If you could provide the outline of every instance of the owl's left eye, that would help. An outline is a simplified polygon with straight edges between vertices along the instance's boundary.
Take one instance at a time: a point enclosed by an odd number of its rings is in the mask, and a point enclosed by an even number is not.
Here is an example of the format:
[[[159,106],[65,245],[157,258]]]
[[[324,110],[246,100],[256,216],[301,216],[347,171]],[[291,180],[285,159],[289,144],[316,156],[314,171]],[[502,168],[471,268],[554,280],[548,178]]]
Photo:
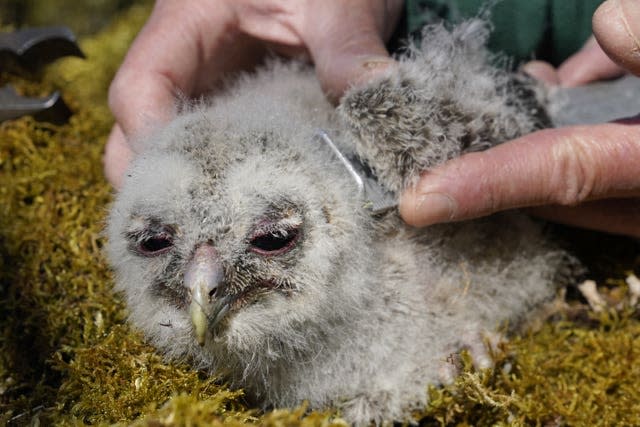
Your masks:
[[[250,242],[250,250],[255,253],[268,256],[279,255],[287,252],[293,248],[298,240],[300,234],[300,230],[294,227],[284,230],[276,230],[259,233],[251,238]]]

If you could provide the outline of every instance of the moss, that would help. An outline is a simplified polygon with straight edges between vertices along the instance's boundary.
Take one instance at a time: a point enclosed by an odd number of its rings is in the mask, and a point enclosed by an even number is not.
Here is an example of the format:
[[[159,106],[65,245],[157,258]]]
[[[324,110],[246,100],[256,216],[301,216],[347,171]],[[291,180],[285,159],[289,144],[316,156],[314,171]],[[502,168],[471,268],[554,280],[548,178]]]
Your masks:
[[[640,399],[638,399],[640,371],[637,361],[640,356],[640,326],[636,312],[628,310],[623,312],[609,311],[599,316],[590,315],[595,326],[581,326],[581,322],[564,320],[546,323],[539,331],[509,341],[496,355],[496,368],[479,372],[474,371],[467,356],[463,360],[463,372],[453,385],[445,388],[430,388],[431,404],[421,415],[423,425],[567,425],[573,426],[600,425],[639,425]]]
[[[43,425],[121,425],[152,426],[227,425],[311,426],[344,425],[333,411],[309,413],[304,407],[260,413],[245,403],[241,391],[231,391],[221,383],[181,364],[164,362],[126,323],[126,312],[120,299],[111,292],[111,276],[101,253],[103,220],[112,192],[102,176],[101,153],[113,120],[106,106],[107,86],[126,49],[149,12],[149,3],[131,8],[99,33],[81,41],[87,60],[71,58],[57,63],[38,75],[0,74],[0,85],[10,81],[24,93],[43,96],[58,88],[74,113],[68,125],[56,126],[36,122],[28,117],[0,124],[0,425],[23,425],[38,421]],[[636,360],[640,360],[640,323],[636,312],[627,307],[597,315],[588,312],[579,299],[558,319],[545,323],[539,330],[511,341],[496,356],[497,368],[476,373],[466,355],[462,357],[463,373],[453,386],[430,389],[431,405],[415,415],[425,425],[640,425],[640,372]],[[626,301],[626,288],[621,278],[640,266],[637,243],[588,233],[568,233],[579,246],[593,248],[582,252],[608,301],[614,304]]]
[[[528,423],[544,424],[589,425],[603,424],[612,425],[637,425],[639,421],[640,407],[638,380],[640,376],[640,367],[637,362],[640,358],[640,324],[626,315],[621,318],[604,318],[596,328],[577,328],[573,322],[563,322],[548,324],[537,334],[527,339],[519,339],[512,344],[518,355],[514,373],[503,376],[504,386],[513,388],[519,397],[515,403],[517,418]]]

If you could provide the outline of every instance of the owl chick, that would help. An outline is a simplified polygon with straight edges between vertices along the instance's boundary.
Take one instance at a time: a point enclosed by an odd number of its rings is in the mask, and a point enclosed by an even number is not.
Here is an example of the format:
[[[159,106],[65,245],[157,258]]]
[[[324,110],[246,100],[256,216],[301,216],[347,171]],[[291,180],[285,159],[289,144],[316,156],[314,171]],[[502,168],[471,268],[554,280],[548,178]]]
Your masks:
[[[427,386],[449,380],[456,373],[449,356],[467,348],[480,367],[491,363],[483,341],[487,333],[505,325],[514,327],[555,294],[557,279],[566,269],[568,255],[548,242],[540,225],[515,212],[461,224],[434,226],[420,231],[403,225],[395,211],[374,218],[363,206],[364,201],[343,165],[313,138],[319,128],[327,130],[345,151],[360,155],[386,187],[397,192],[413,182],[418,173],[460,153],[494,145],[545,125],[545,115],[536,88],[523,79],[491,66],[484,45],[488,31],[480,21],[469,21],[450,31],[440,26],[427,27],[422,48],[412,50],[393,71],[371,83],[349,90],[337,110],[327,103],[311,69],[299,64],[274,61],[254,74],[243,76],[205,105],[192,106],[144,141],[145,149],[132,164],[108,216],[108,256],[116,274],[116,288],[126,296],[131,320],[167,357],[190,360],[196,368],[217,373],[264,407],[291,407],[307,400],[313,408],[338,407],[346,419],[356,424],[409,419],[412,410],[427,404]]]

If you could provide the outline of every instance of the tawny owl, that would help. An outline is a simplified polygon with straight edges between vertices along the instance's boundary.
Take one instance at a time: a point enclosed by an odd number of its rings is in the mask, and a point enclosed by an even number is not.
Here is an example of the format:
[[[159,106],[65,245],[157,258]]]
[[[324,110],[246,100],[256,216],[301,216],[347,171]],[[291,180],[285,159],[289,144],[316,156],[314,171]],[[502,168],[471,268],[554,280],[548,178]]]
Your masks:
[[[439,25],[426,28],[422,46],[409,51],[397,67],[371,83],[350,89],[336,110],[325,99],[310,67],[276,60],[255,73],[240,77],[208,102],[186,108],[167,125],[144,139],[144,151],[134,160],[108,217],[108,255],[116,274],[116,288],[126,296],[132,323],[143,331],[150,342],[171,358],[188,359],[197,368],[217,373],[265,407],[288,407],[307,400],[313,408],[337,406],[348,420],[357,424],[407,419],[412,409],[426,405],[428,385],[448,380],[456,373],[447,356],[467,348],[481,367],[491,364],[484,342],[485,333],[516,326],[536,308],[553,297],[570,257],[551,243],[540,224],[515,211],[465,223],[414,229],[401,222],[395,209],[373,215],[350,174],[330,149],[315,138],[319,129],[325,130],[344,153],[357,155],[384,186],[396,194],[414,181],[419,172],[467,151],[483,149],[547,125],[543,93],[526,79],[493,66],[484,45],[488,33],[481,21],[469,21],[450,31]]]

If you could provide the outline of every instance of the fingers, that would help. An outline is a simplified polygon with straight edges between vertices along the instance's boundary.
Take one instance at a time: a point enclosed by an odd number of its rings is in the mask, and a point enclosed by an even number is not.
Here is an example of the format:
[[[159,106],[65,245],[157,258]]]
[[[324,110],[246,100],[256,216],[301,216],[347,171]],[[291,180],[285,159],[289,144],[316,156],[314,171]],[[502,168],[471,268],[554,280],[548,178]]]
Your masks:
[[[131,148],[128,144],[124,135],[120,127],[116,124],[112,129],[107,142],[103,159],[105,174],[108,181],[116,188],[120,188],[125,171],[127,166],[132,159],[134,154]]]
[[[640,238],[640,199],[614,199],[593,201],[584,203],[578,206],[543,206],[530,209],[530,213],[554,222],[579,227]]]
[[[304,37],[315,65],[317,74],[324,91],[331,100],[337,101],[349,86],[371,78],[394,64],[385,47],[385,37],[389,36],[400,14],[402,1],[374,2],[362,0],[336,3],[340,8],[329,13],[324,6],[326,2],[320,0],[313,2],[314,6],[305,11],[304,19],[306,31]]]
[[[596,81],[609,79],[618,77],[624,74],[625,70],[612,61],[604,52],[592,36],[582,49],[570,57],[556,69],[550,64],[546,62],[537,60],[529,62],[522,67],[522,71],[536,79],[552,85],[557,85],[567,87],[573,87],[582,85]]]
[[[640,3],[636,0],[608,0],[597,9],[593,17],[593,30],[596,38],[609,57],[622,67],[635,74],[640,76]]]
[[[419,226],[473,218],[508,209],[529,206],[555,205],[572,206],[591,200],[616,197],[640,197],[640,177],[637,172],[640,159],[640,130],[635,126],[625,123],[608,123],[596,126],[580,126],[540,131],[480,153],[472,153],[452,160],[424,174],[416,187],[406,190],[400,201],[400,213],[408,224]]]
[[[566,87],[575,87],[595,81],[614,78],[624,74],[624,70],[610,59],[604,52],[595,39],[591,37],[580,51],[571,56],[558,67],[557,73],[559,84]]]
[[[186,0],[179,2],[168,0],[158,0],[151,16],[131,47],[111,85],[109,93],[109,105],[115,117],[117,124],[109,138],[104,156],[105,172],[111,184],[118,185],[127,162],[136,150],[135,141],[155,127],[173,117],[177,99],[197,95],[214,87],[228,71],[246,68],[256,63],[263,55],[264,49],[254,41],[238,32],[235,12],[220,2],[209,0]]]
[[[537,80],[541,81],[553,86],[561,84],[560,82],[557,71],[550,63],[544,61],[538,60],[527,62],[520,70]]]
[[[170,15],[181,12],[172,10],[177,3],[159,1],[147,23],[134,42],[110,86],[109,95],[109,105],[117,122],[108,139],[103,159],[106,177],[113,186],[119,188],[126,166],[133,156],[133,141],[145,133],[147,128],[167,120],[171,117],[177,93],[189,93],[193,88],[189,75],[194,74],[198,65],[197,43],[182,24],[189,25],[178,20],[175,25],[166,25]]]
[[[129,138],[149,126],[168,119],[172,116],[176,99],[198,95],[213,88],[227,72],[244,69],[260,61],[265,49],[255,41],[239,32],[237,12],[224,2],[211,0],[185,0],[180,2],[166,0],[158,1],[148,21],[132,45],[110,88],[109,104],[124,134]]]
[[[390,37],[402,10],[403,2],[399,0],[362,0],[340,1],[310,0],[305,2],[285,1],[246,0],[234,2],[238,20],[239,29],[255,38],[266,42],[279,53],[298,56],[307,52],[314,63],[318,77],[324,91],[331,100],[337,101],[349,86],[370,78],[395,62],[390,59],[384,43]]]
[[[200,49],[194,35],[187,30],[191,23],[184,22],[185,18],[173,2],[158,1],[148,21],[132,45],[111,85],[109,93],[109,105],[125,137],[134,134],[155,121],[162,121],[169,118],[178,92],[189,93],[193,88],[190,78],[195,72],[198,65],[198,53]],[[168,22],[172,15],[176,18],[175,24]]]

